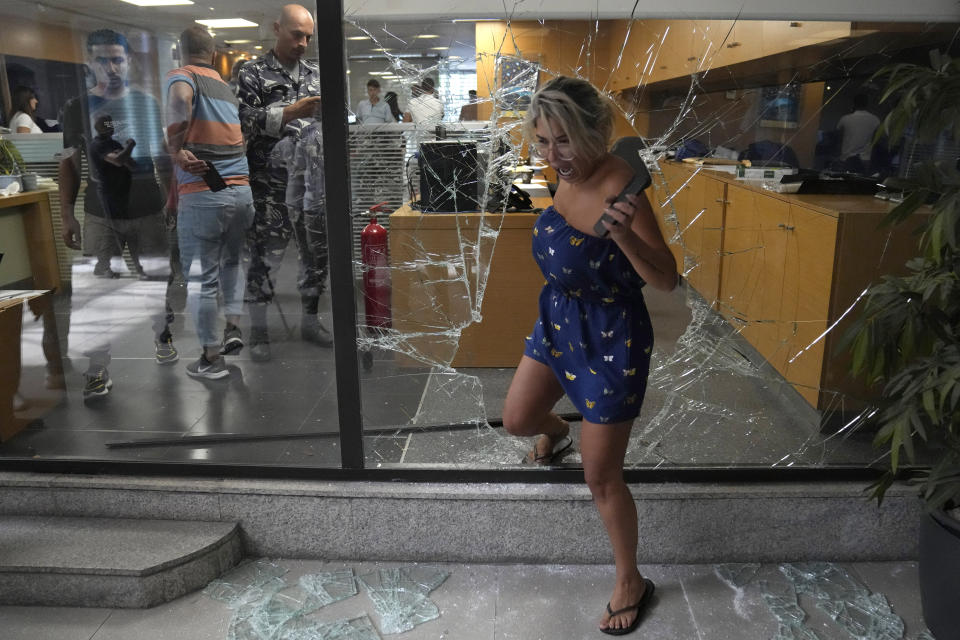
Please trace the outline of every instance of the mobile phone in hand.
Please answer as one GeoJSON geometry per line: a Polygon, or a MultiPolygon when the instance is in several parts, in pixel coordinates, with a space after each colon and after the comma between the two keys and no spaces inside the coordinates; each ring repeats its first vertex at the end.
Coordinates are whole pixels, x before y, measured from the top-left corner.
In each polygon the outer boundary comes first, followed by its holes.
{"type": "MultiPolygon", "coordinates": [[[[645,180],[643,176],[635,175],[631,180],[611,203],[611,207],[615,202],[626,202],[628,194],[639,194],[650,184],[648,173],[645,180]]],[[[605,212],[603,212],[600,218],[596,223],[593,230],[596,235],[600,237],[605,237],[609,234],[609,230],[602,223],[607,222],[613,224],[618,224],[612,217],[605,212]]]]}
{"type": "MultiPolygon", "coordinates": [[[[634,171],[634,176],[615,199],[613,203],[626,201],[629,194],[638,194],[650,186],[652,181],[648,170],[640,154],[647,146],[640,137],[625,137],[618,140],[611,149],[612,154],[622,158],[629,164],[634,171]]],[[[593,228],[594,232],[598,237],[605,237],[610,233],[602,222],[615,223],[613,218],[604,212],[593,228]]]]}
{"type": "Polygon", "coordinates": [[[213,193],[224,189],[228,187],[221,175],[211,162],[206,162],[207,170],[202,176],[203,180],[210,188],[213,193]]]}

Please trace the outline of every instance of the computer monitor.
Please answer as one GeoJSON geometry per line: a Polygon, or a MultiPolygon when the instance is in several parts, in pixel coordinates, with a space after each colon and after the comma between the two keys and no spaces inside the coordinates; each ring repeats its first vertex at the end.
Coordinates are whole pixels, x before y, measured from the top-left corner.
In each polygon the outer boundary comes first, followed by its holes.
{"type": "Polygon", "coordinates": [[[458,140],[435,140],[421,143],[419,162],[420,175],[421,209],[426,212],[473,212],[482,210],[478,200],[481,175],[476,141],[458,140]]]}

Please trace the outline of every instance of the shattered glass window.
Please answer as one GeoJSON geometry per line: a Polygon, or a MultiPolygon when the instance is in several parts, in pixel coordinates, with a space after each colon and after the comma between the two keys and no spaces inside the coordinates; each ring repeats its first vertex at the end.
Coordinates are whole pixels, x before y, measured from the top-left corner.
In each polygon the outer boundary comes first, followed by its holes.
{"type": "MultiPolygon", "coordinates": [[[[558,75],[586,78],[616,106],[615,139],[639,135],[653,183],[646,193],[684,279],[671,294],[644,289],[656,336],[647,391],[627,452],[628,466],[794,466],[867,465],[881,459],[866,424],[878,392],[852,380],[842,338],[868,286],[883,274],[899,272],[917,249],[908,228],[880,228],[880,221],[900,196],[883,182],[909,171],[918,151],[910,141],[852,147],[844,116],[866,110],[881,120],[890,109],[875,71],[892,62],[924,62],[931,47],[952,47],[958,25],[797,21],[647,19],[626,14],[612,19],[518,19],[509,5],[502,20],[413,22],[346,15],[349,107],[356,114],[370,78],[414,121],[350,125],[350,143],[364,427],[374,438],[365,453],[369,464],[511,465],[519,463],[532,444],[499,429],[505,393],[537,317],[537,298],[545,280],[531,257],[531,230],[539,212],[549,206],[558,178],[522,133],[521,123],[533,90],[558,75]],[[476,99],[460,108],[463,92],[440,90],[428,98],[447,103],[442,120],[421,117],[424,86],[449,87],[451,75],[475,74],[476,99]],[[370,229],[386,230],[385,248],[370,249],[370,229]]],[[[578,410],[564,397],[554,409],[577,429],[578,410]]],[[[577,465],[576,451],[562,462],[577,465]]]]}
{"type": "MultiPolygon", "coordinates": [[[[344,2],[345,70],[318,55],[317,38],[292,50],[327,74],[345,72],[345,107],[350,200],[346,211],[328,208],[323,123],[315,110],[284,114],[299,98],[317,98],[319,81],[305,65],[283,86],[259,76],[278,40],[273,25],[285,3],[244,4],[245,27],[214,27],[213,87],[241,95],[237,116],[252,176],[255,216],[233,218],[228,242],[183,213],[207,182],[176,171],[170,158],[171,112],[168,75],[188,61],[176,40],[197,18],[190,4],[149,12],[125,2],[104,11],[98,0],[11,1],[0,7],[0,17],[12,32],[43,34],[32,42],[0,44],[10,95],[4,94],[5,116],[20,85],[39,94],[33,118],[44,133],[0,132],[0,291],[0,338],[10,354],[0,362],[0,457],[326,467],[342,465],[341,401],[332,329],[334,309],[355,308],[360,408],[364,457],[367,468],[494,469],[521,464],[533,441],[509,436],[501,426],[506,393],[537,318],[543,279],[531,251],[533,225],[551,202],[559,177],[522,132],[522,122],[536,88],[561,74],[587,80],[609,100],[615,111],[614,139],[639,138],[652,183],[645,192],[684,281],[670,294],[644,288],[655,336],[646,391],[625,460],[632,467],[859,467],[882,461],[868,424],[878,392],[852,380],[843,339],[871,284],[916,254],[915,221],[884,229],[878,224],[901,196],[888,179],[909,175],[923,158],[956,159],[956,141],[873,140],[861,129],[891,111],[876,71],[891,63],[929,64],[931,50],[957,52],[957,16],[926,23],[907,13],[864,21],[741,17],[643,15],[641,5],[611,11],[587,5],[577,12],[511,0],[459,18],[370,1],[344,2]],[[327,272],[330,220],[349,221],[350,272],[327,272]],[[216,288],[209,277],[211,262],[228,248],[216,288]],[[351,299],[333,299],[332,280],[350,285],[351,299]],[[96,55],[91,46],[120,46],[116,56],[96,55]],[[105,34],[116,45],[89,44],[105,34]]],[[[553,409],[571,424],[574,444],[556,465],[578,467],[579,410],[565,397],[553,409]]],[[[277,617],[300,607],[274,593],[277,617]]],[[[329,584],[312,592],[314,598],[336,597],[329,584]]],[[[215,2],[213,18],[235,9],[215,2]]],[[[265,599],[275,583],[259,586],[265,599]]]]}

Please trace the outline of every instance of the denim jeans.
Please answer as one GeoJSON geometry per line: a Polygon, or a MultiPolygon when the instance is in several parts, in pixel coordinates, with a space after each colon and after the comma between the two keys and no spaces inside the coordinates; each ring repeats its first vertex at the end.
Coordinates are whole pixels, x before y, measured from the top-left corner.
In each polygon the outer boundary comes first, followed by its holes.
{"type": "Polygon", "coordinates": [[[243,296],[246,283],[243,266],[246,249],[246,234],[253,221],[254,207],[250,188],[246,186],[230,186],[218,192],[204,191],[180,196],[178,208],[178,234],[182,270],[190,285],[189,304],[193,312],[201,347],[212,347],[221,343],[216,334],[218,292],[223,295],[225,316],[242,314],[243,296]],[[191,273],[192,262],[199,256],[199,273],[191,273]],[[199,281],[199,293],[195,288],[199,281]]]}

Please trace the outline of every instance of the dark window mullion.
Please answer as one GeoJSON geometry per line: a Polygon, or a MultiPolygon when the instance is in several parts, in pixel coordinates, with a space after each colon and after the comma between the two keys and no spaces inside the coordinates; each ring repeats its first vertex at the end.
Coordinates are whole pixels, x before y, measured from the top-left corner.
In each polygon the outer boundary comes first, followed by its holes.
{"type": "Polygon", "coordinates": [[[364,465],[360,384],[356,342],[357,332],[352,257],[351,203],[345,81],[346,63],[344,45],[342,0],[323,0],[316,6],[317,42],[321,80],[327,222],[332,303],[336,381],[341,451],[341,464],[344,469],[362,469],[364,465]]]}

